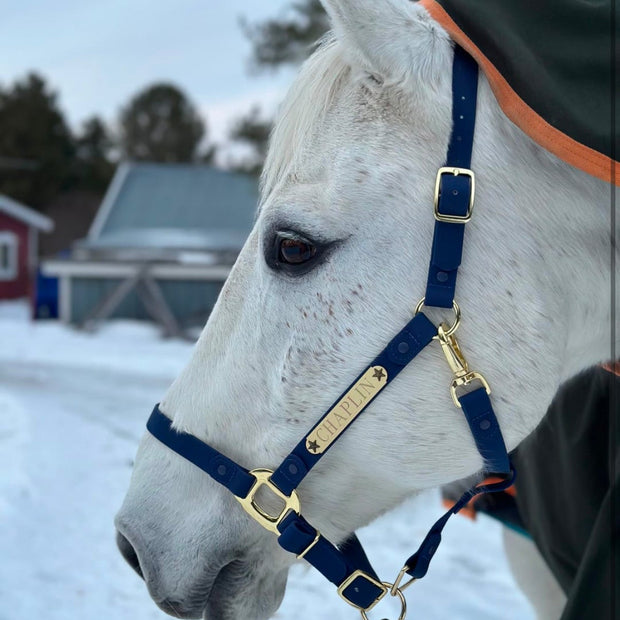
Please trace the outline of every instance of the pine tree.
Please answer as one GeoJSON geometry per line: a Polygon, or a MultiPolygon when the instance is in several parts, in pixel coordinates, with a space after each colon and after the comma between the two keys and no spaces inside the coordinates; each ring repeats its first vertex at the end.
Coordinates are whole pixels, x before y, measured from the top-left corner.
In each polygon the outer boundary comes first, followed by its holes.
{"type": "Polygon", "coordinates": [[[120,121],[121,131],[120,145],[123,155],[127,158],[138,161],[149,161],[175,163],[196,161],[199,145],[205,133],[205,124],[196,109],[182,91],[170,84],[154,84],[138,93],[121,113],[120,121]]]}
{"type": "Polygon", "coordinates": [[[257,69],[276,69],[287,64],[299,64],[308,56],[317,40],[321,38],[329,28],[328,18],[319,0],[298,0],[290,5],[287,14],[280,17],[253,24],[242,21],[241,25],[246,35],[252,43],[253,53],[252,66],[257,69]]]}
{"type": "Polygon", "coordinates": [[[35,208],[41,209],[60,191],[70,185],[75,149],[71,133],[58,106],[56,93],[50,90],[43,77],[31,72],[24,79],[16,81],[12,87],[7,90],[0,91],[0,156],[10,162],[24,162],[24,165],[7,165],[0,168],[0,192],[35,208]]]}
{"type": "MultiPolygon", "coordinates": [[[[276,70],[282,66],[300,64],[311,52],[314,45],[329,29],[329,20],[319,0],[299,0],[288,6],[288,12],[280,17],[253,24],[242,21],[241,26],[252,44],[253,50],[250,66],[256,70],[276,70]]],[[[265,158],[272,121],[262,118],[258,108],[254,106],[247,115],[237,119],[229,135],[230,141],[242,143],[250,148],[251,155],[235,163],[234,169],[256,175],[260,174],[265,158]]]]}
{"type": "Polygon", "coordinates": [[[250,154],[240,159],[235,165],[235,170],[257,176],[260,175],[266,154],[270,132],[273,124],[271,120],[263,116],[258,106],[254,106],[247,115],[238,119],[234,124],[229,135],[230,139],[234,142],[241,143],[250,148],[250,154]]]}
{"type": "Polygon", "coordinates": [[[113,146],[113,142],[105,123],[96,115],[84,122],[80,134],[75,138],[76,158],[74,172],[76,179],[76,184],[82,189],[98,192],[104,192],[113,176],[114,166],[110,158],[110,152],[113,146]]]}

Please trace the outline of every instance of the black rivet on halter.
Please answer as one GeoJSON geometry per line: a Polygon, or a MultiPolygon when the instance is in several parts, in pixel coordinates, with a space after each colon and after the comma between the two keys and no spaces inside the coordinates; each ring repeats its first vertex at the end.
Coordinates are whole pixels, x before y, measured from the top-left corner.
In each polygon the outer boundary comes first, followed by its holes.
{"type": "Polygon", "coordinates": [[[487,419],[482,419],[484,420],[480,421],[479,426],[481,430],[488,430],[491,426],[491,421],[487,419]]]}

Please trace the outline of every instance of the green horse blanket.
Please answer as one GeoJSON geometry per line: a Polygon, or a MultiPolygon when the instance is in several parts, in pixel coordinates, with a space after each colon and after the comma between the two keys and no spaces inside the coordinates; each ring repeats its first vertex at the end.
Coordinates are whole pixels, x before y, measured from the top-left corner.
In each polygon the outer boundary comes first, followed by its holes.
{"type": "Polygon", "coordinates": [[[454,40],[471,54],[484,72],[505,114],[541,146],[575,167],[606,181],[620,184],[620,168],[615,165],[618,156],[617,85],[616,35],[620,10],[616,11],[614,0],[524,0],[518,1],[496,0],[419,0],[435,20],[445,28],[454,40]]]}

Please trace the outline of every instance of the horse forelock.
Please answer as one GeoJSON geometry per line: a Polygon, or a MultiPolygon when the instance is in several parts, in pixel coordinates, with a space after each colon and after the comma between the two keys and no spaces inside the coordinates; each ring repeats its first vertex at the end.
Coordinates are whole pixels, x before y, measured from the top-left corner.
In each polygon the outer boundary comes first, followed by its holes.
{"type": "Polygon", "coordinates": [[[294,175],[300,164],[304,150],[304,142],[325,115],[331,103],[350,72],[350,65],[346,60],[342,46],[334,37],[332,33],[328,33],[320,42],[316,50],[304,64],[283,101],[270,140],[270,144],[261,179],[262,194],[265,199],[286,176],[294,175]]]}

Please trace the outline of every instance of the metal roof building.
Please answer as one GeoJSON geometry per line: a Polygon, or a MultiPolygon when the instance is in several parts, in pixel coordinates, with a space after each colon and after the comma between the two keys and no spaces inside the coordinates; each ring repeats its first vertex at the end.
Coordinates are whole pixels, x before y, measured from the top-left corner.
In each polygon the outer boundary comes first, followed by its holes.
{"type": "Polygon", "coordinates": [[[178,326],[204,322],[235,259],[252,227],[258,196],[257,182],[251,177],[219,170],[203,165],[124,163],[117,171],[86,238],[77,242],[68,257],[48,259],[43,264],[43,272],[60,278],[60,318],[66,322],[87,325],[107,317],[145,318],[150,316],[163,324],[168,332],[178,332],[178,326]]]}

